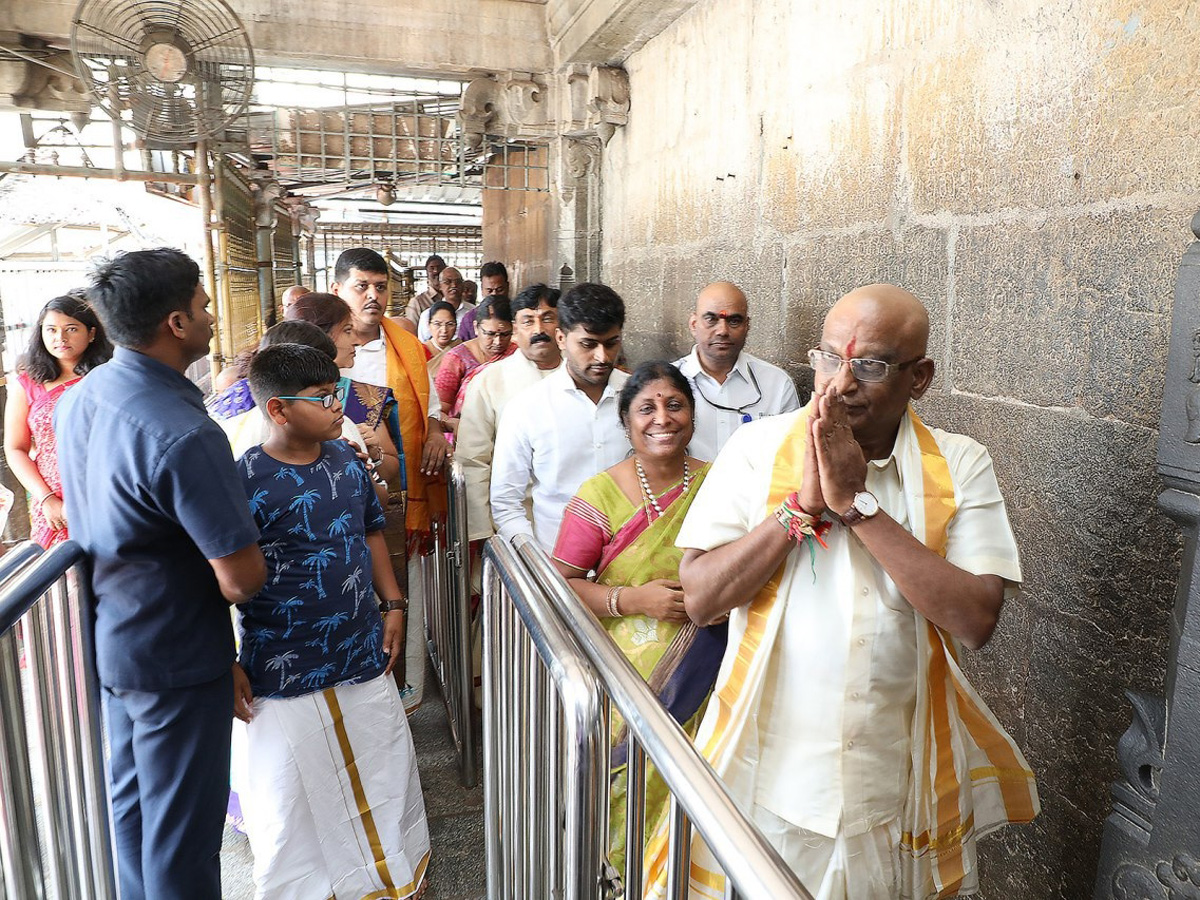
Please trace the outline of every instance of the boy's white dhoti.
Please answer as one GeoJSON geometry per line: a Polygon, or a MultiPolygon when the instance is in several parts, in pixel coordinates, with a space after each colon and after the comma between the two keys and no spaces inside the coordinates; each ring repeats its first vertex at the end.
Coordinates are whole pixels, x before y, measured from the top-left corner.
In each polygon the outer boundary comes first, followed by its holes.
{"type": "Polygon", "coordinates": [[[284,900],[327,900],[331,898],[408,898],[415,894],[423,883],[430,856],[428,828],[410,731],[394,680],[381,675],[365,683],[334,687],[296,698],[255,700],[253,722],[237,725],[245,731],[243,770],[246,778],[240,796],[253,855],[257,897],[284,900]]]}

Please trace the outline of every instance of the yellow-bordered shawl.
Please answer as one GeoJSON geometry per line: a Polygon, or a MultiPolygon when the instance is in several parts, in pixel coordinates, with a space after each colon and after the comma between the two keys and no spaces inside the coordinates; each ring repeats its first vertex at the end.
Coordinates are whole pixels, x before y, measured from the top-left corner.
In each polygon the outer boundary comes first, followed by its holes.
{"type": "MultiPolygon", "coordinates": [[[[958,663],[956,640],[915,611],[918,642],[917,692],[912,732],[909,788],[901,818],[901,897],[907,900],[953,897],[975,878],[977,838],[1003,825],[1031,821],[1040,809],[1034,776],[1020,750],[968,682],[958,663]]],[[[753,725],[753,718],[793,577],[809,569],[795,563],[802,551],[794,550],[760,591],[746,611],[746,622],[732,665],[723,666],[708,713],[695,742],[721,777],[729,773],[742,732],[753,725]]],[[[913,438],[896,447],[912,533],[933,551],[944,557],[949,526],[958,508],[950,468],[934,436],[910,407],[908,412],[913,438]]],[[[766,508],[770,514],[801,482],[807,435],[808,409],[804,409],[775,456],[766,508]]],[[[702,839],[696,834],[691,850],[690,897],[716,900],[725,896],[726,878],[702,839]]],[[[666,894],[667,830],[661,826],[647,849],[644,894],[647,900],[658,900],[666,894]]],[[[738,637],[731,630],[730,649],[738,637]]]]}

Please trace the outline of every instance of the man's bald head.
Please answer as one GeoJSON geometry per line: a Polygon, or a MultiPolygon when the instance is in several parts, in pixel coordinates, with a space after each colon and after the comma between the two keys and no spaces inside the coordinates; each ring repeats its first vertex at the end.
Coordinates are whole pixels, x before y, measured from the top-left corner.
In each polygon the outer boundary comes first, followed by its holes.
{"type": "Polygon", "coordinates": [[[837,301],[826,316],[822,338],[830,337],[831,331],[846,338],[846,342],[835,351],[847,358],[867,355],[861,351],[865,341],[879,349],[879,341],[892,344],[892,354],[877,357],[889,362],[895,362],[925,355],[927,349],[930,326],[928,313],[923,304],[913,293],[894,285],[878,283],[864,286],[847,293],[837,301]]]}
{"type": "Polygon", "coordinates": [[[833,369],[828,364],[830,358],[816,362],[815,389],[821,394],[831,387],[845,404],[846,412],[855,436],[869,459],[884,458],[891,449],[901,420],[910,401],[919,399],[929,387],[934,373],[934,363],[926,355],[930,327],[928,314],[920,300],[904,289],[889,284],[873,284],[853,290],[838,300],[825,318],[820,349],[835,358],[833,369]],[[853,359],[878,360],[890,364],[883,379],[858,377],[847,361],[853,359]]]}
{"type": "Polygon", "coordinates": [[[744,292],[733,283],[726,281],[719,281],[710,284],[701,290],[697,298],[695,309],[689,320],[689,327],[695,341],[699,359],[704,370],[720,381],[733,368],[744,346],[749,330],[748,302],[744,292]]]}
{"type": "Polygon", "coordinates": [[[715,304],[731,314],[737,313],[743,315],[747,315],[748,311],[747,299],[743,291],[736,285],[727,281],[718,281],[710,284],[701,290],[697,297],[696,310],[698,315],[715,304]]]}
{"type": "Polygon", "coordinates": [[[282,295],[282,303],[285,309],[289,308],[297,299],[311,292],[309,288],[303,285],[295,284],[286,288],[282,295]]]}

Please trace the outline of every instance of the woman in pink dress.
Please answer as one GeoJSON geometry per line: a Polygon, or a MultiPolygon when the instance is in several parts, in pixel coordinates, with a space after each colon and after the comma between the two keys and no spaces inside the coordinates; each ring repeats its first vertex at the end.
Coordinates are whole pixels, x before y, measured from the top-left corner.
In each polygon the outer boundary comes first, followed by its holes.
{"type": "Polygon", "coordinates": [[[76,384],[87,372],[112,358],[112,348],[97,317],[84,300],[73,296],[62,296],[49,301],[41,311],[27,351],[18,363],[15,379],[19,390],[9,381],[4,424],[4,450],[9,467],[29,493],[32,539],[45,548],[67,539],[67,522],[64,514],[52,418],[55,405],[65,391],[76,384]]]}
{"type": "Polygon", "coordinates": [[[467,384],[474,374],[491,363],[507,357],[517,349],[511,341],[513,328],[510,300],[502,296],[489,296],[476,309],[476,337],[444,352],[435,383],[443,414],[449,416],[452,429],[456,433],[467,384]]]}

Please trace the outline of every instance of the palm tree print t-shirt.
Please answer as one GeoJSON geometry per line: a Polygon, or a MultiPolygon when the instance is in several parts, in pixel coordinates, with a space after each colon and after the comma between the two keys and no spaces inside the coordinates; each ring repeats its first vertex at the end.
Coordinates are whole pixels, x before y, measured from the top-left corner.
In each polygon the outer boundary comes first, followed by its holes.
{"type": "Polygon", "coordinates": [[[365,468],[346,442],[324,441],[319,458],[311,465],[283,464],[256,447],[248,451],[237,461],[268,569],[267,583],[258,595],[239,607],[242,638],[239,661],[249,678],[255,697],[279,698],[296,697],[336,685],[366,681],[383,673],[387,659],[382,648],[382,620],[374,601],[370,552],[364,536],[385,526],[384,514],[365,468]]]}

